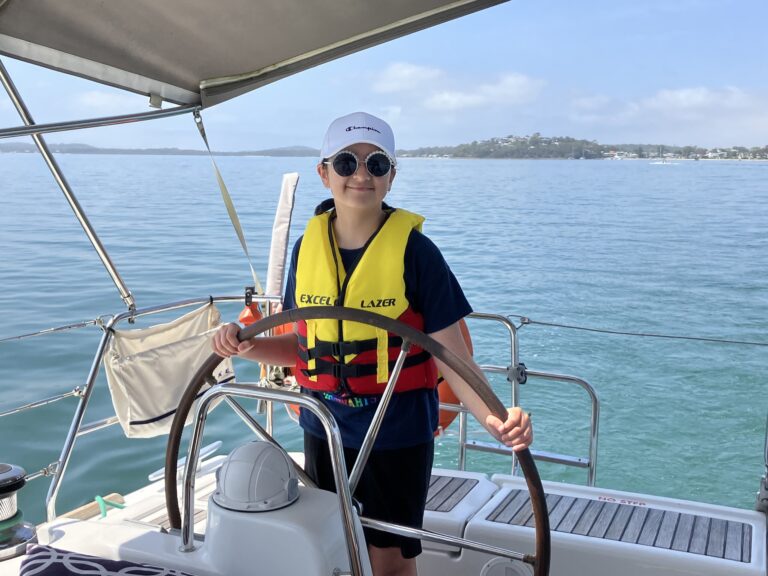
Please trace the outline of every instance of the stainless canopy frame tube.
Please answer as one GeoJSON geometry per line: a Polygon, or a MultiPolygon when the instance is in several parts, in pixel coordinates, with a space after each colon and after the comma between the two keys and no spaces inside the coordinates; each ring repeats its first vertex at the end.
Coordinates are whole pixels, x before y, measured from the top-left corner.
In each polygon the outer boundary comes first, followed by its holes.
{"type": "Polygon", "coordinates": [[[311,411],[322,423],[327,436],[335,482],[340,503],[341,518],[347,543],[351,572],[355,576],[363,576],[363,571],[360,556],[360,546],[355,529],[351,495],[347,478],[340,432],[336,423],[329,411],[316,399],[294,392],[267,389],[235,384],[220,384],[212,387],[203,394],[196,409],[193,433],[190,441],[183,481],[182,525],[181,530],[182,544],[180,552],[189,552],[194,550],[194,494],[195,476],[205,423],[210,405],[219,396],[235,396],[296,404],[311,411]]]}
{"type": "Polygon", "coordinates": [[[410,341],[404,340],[401,346],[401,350],[394,366],[386,387],[359,451],[349,479],[350,492],[354,494],[356,488],[371,452],[385,415],[389,403],[407,355],[411,346],[410,341]]]}
{"type": "Polygon", "coordinates": [[[114,323],[114,319],[106,327],[99,343],[89,374],[68,432],[58,462],[58,466],[50,484],[46,499],[47,521],[51,523],[56,517],[55,507],[62,480],[67,468],[76,439],[82,433],[81,429],[86,409],[90,399],[99,370],[101,360],[112,335],[111,327],[114,323]]]}
{"type": "Polygon", "coordinates": [[[384,521],[361,517],[361,524],[365,527],[401,536],[420,539],[424,541],[457,546],[463,549],[476,551],[517,560],[531,564],[534,560],[530,555],[449,535],[411,527],[402,526],[384,521]]]}
{"type": "MultiPolygon", "coordinates": [[[[75,215],[93,246],[106,269],[116,286],[122,299],[130,311],[135,310],[135,302],[133,296],[119,274],[79,203],[49,149],[42,136],[38,134],[31,134],[38,149],[66,198],[75,215]]],[[[0,80],[24,123],[28,126],[34,125],[34,121],[10,77],[1,60],[0,62],[0,80]]]]}
{"type": "Polygon", "coordinates": [[[201,107],[194,105],[183,105],[169,109],[113,116],[74,121],[70,121],[42,124],[29,124],[19,127],[0,129],[0,139],[43,134],[92,128],[132,123],[176,116],[196,111],[201,107]]]}

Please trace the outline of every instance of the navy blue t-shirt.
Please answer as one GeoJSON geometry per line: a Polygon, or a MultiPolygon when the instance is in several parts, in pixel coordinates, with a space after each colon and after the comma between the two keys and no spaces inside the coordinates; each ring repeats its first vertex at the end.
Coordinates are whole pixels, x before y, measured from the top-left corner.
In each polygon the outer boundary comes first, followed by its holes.
{"type": "MultiPolygon", "coordinates": [[[[424,332],[428,334],[446,328],[469,314],[472,310],[459,284],[436,245],[420,232],[413,230],[407,241],[404,259],[404,275],[406,296],[412,308],[424,317],[424,332]]],[[[439,402],[436,390],[419,389],[411,391],[393,394],[375,444],[375,449],[392,449],[410,446],[431,441],[438,424],[439,402]]],[[[344,446],[359,449],[378,405],[379,396],[343,397],[304,389],[326,405],[334,416],[340,429],[344,446]]],[[[295,276],[302,236],[296,243],[293,250],[283,304],[283,310],[295,308],[295,276]]],[[[325,432],[319,420],[308,411],[301,409],[300,424],[305,431],[325,439],[325,432]]],[[[339,249],[345,270],[354,261],[361,249],[339,249]]]]}

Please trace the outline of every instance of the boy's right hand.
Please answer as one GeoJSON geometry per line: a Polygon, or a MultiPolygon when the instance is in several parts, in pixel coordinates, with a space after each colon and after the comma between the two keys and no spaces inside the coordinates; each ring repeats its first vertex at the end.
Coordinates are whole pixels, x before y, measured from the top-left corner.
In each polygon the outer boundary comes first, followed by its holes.
{"type": "Polygon", "coordinates": [[[215,353],[224,358],[227,358],[245,353],[252,349],[254,345],[253,340],[248,340],[240,342],[237,337],[241,329],[239,325],[235,323],[229,323],[221,327],[214,335],[212,342],[212,348],[215,353]]]}

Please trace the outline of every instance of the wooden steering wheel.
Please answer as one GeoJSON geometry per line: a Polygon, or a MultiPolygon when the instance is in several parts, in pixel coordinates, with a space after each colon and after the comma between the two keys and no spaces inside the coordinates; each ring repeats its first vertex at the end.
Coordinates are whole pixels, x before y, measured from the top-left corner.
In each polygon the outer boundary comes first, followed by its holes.
{"type": "MultiPolygon", "coordinates": [[[[294,309],[268,316],[241,330],[238,337],[241,341],[258,335],[278,326],[304,320],[330,319],[357,322],[385,330],[425,350],[446,364],[464,379],[492,412],[502,420],[506,420],[507,412],[505,407],[480,375],[456,355],[426,334],[404,323],[373,313],[353,308],[318,306],[294,309]]],[[[181,399],[170,430],[166,452],[165,473],[165,486],[166,506],[171,527],[181,529],[181,517],[178,504],[177,483],[177,463],[184,424],[198,394],[223,358],[213,352],[200,368],[190,382],[181,399]]],[[[551,547],[548,511],[544,491],[537,468],[529,450],[525,449],[516,453],[528,487],[535,524],[535,555],[526,555],[524,561],[533,566],[535,576],[548,576],[550,567],[551,547]]]]}

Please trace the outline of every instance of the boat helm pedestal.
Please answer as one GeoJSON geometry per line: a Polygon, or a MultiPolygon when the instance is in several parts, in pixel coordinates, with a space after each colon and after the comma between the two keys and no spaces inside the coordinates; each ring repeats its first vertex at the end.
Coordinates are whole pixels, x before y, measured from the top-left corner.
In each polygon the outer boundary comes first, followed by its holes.
{"type": "Polygon", "coordinates": [[[23,522],[23,515],[17,506],[17,493],[26,483],[26,473],[24,469],[14,465],[0,463],[0,561],[23,554],[26,549],[26,545],[37,541],[36,528],[31,524],[23,522]]]}
{"type": "MultiPolygon", "coordinates": [[[[235,449],[217,472],[217,487],[209,498],[205,539],[198,551],[216,573],[234,575],[252,573],[256,566],[262,574],[301,574],[305,576],[321,576],[350,570],[349,556],[340,513],[338,496],[331,492],[299,485],[294,466],[288,454],[279,447],[269,442],[255,441],[235,449]]],[[[359,519],[355,517],[355,528],[359,541],[365,541],[359,519]]],[[[369,566],[367,555],[363,549],[364,565],[369,566]]]]}

